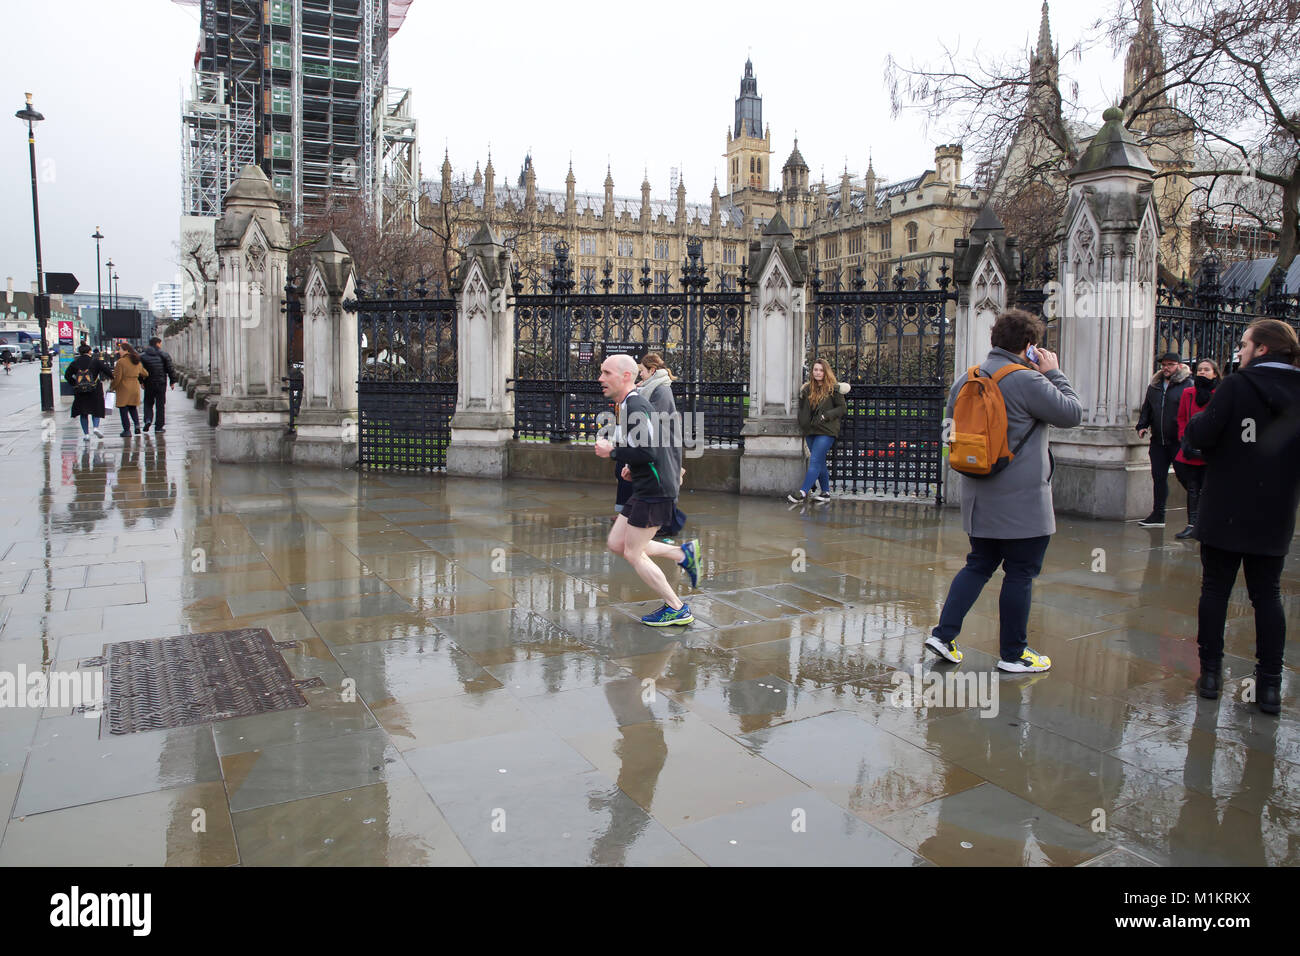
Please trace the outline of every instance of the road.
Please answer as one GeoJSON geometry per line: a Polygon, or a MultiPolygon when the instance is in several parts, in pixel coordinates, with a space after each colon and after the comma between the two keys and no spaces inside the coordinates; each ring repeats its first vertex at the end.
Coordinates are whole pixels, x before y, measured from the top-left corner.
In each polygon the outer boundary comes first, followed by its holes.
{"type": "MultiPolygon", "coordinates": [[[[7,376],[0,370],[0,420],[5,419],[14,413],[25,412],[36,418],[40,416],[39,373],[39,362],[15,363],[7,376]]],[[[57,380],[55,386],[56,409],[66,418],[67,414],[67,400],[59,397],[57,380]]]]}

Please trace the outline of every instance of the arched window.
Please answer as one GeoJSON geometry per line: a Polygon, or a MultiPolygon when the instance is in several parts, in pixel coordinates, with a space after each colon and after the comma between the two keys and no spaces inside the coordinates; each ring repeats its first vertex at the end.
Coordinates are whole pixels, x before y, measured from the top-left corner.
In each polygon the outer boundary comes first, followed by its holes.
{"type": "Polygon", "coordinates": [[[757,166],[756,172],[760,174],[762,173],[762,162],[760,157],[756,162],[757,166]]]}
{"type": "Polygon", "coordinates": [[[905,234],[907,242],[907,253],[914,253],[917,251],[918,237],[918,226],[916,222],[909,222],[905,229],[905,234]]]}
{"type": "Polygon", "coordinates": [[[755,170],[755,160],[751,156],[750,163],[750,171],[752,174],[755,170]]]}

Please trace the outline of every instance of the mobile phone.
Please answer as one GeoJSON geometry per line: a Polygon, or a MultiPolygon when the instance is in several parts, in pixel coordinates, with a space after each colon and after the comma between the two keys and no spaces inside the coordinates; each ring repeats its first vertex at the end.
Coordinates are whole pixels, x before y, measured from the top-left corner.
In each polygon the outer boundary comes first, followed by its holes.
{"type": "Polygon", "coordinates": [[[1037,364],[1039,358],[1039,354],[1032,344],[1027,347],[1026,356],[1029,362],[1037,364]]]}

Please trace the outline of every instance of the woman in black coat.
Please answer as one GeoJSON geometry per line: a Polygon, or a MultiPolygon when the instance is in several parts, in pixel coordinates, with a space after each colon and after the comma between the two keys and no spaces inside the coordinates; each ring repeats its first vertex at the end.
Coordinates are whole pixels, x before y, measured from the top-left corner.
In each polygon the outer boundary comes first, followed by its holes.
{"type": "Polygon", "coordinates": [[[1256,699],[1261,712],[1280,713],[1280,692],[1286,624],[1280,594],[1280,577],[1294,534],[1300,494],[1300,341],[1287,323],[1265,318],[1250,324],[1241,341],[1241,370],[1219,384],[1205,410],[1191,418],[1184,433],[1189,446],[1202,450],[1207,461],[1195,533],[1201,544],[1202,586],[1198,610],[1198,639],[1201,673],[1196,687],[1203,698],[1217,699],[1222,687],[1221,670],[1227,605],[1239,568],[1244,566],[1247,588],[1255,613],[1257,645],[1256,699]]]}
{"type": "Polygon", "coordinates": [[[91,425],[88,419],[93,421],[93,431],[96,437],[104,438],[99,426],[106,413],[105,400],[101,379],[112,376],[112,368],[101,360],[91,356],[89,345],[83,344],[78,348],[78,356],[69,366],[64,378],[72,387],[75,394],[70,413],[73,418],[79,418],[84,440],[88,440],[91,432],[91,425]]]}

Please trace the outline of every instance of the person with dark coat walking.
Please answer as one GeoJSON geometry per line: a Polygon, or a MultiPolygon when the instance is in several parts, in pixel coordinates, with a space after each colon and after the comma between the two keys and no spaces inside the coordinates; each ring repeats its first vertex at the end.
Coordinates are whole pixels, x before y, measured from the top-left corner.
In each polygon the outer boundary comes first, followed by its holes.
{"type": "Polygon", "coordinates": [[[70,363],[64,378],[73,389],[74,397],[71,409],[71,416],[79,419],[84,441],[88,441],[92,430],[91,425],[93,420],[93,434],[100,439],[104,437],[100,427],[101,421],[106,415],[105,398],[101,380],[112,377],[112,368],[92,354],[89,345],[83,343],[78,349],[78,356],[70,363]]]}
{"type": "Polygon", "coordinates": [[[1166,352],[1159,360],[1160,367],[1150,381],[1136,427],[1140,438],[1151,438],[1149,451],[1153,484],[1153,509],[1150,515],[1138,523],[1144,527],[1165,527],[1168,487],[1168,473],[1179,449],[1178,410],[1183,391],[1191,385],[1191,375],[1176,352],[1166,352]]]}
{"type": "Polygon", "coordinates": [[[1189,420],[1185,433],[1189,444],[1203,452],[1207,464],[1196,528],[1203,572],[1198,612],[1198,643],[1201,674],[1195,685],[1202,698],[1215,699],[1221,693],[1225,622],[1230,595],[1240,567],[1244,567],[1247,590],[1256,615],[1256,701],[1262,713],[1279,714],[1286,623],[1280,593],[1280,577],[1293,539],[1300,494],[1300,340],[1287,322],[1263,318],[1247,327],[1240,344],[1241,369],[1218,386],[1206,409],[1189,420]]]}
{"type": "Polygon", "coordinates": [[[149,340],[149,345],[141,351],[140,358],[148,372],[148,378],[144,381],[143,400],[143,431],[148,432],[153,425],[156,434],[165,431],[165,404],[167,387],[175,385],[177,378],[169,354],[161,349],[161,338],[155,337],[149,340]]]}

